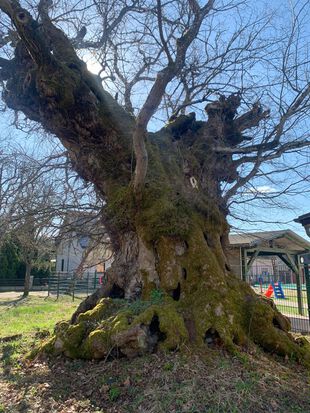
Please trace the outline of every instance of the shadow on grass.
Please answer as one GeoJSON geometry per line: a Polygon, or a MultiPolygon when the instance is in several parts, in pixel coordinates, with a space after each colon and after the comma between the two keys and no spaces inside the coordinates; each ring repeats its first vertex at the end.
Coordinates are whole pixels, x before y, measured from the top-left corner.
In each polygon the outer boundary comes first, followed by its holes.
{"type": "Polygon", "coordinates": [[[15,365],[14,355],[16,354],[16,343],[9,343],[11,344],[6,344],[2,346],[2,355],[0,360],[2,365],[3,371],[4,376],[11,376],[11,371],[12,369],[15,365]]]}
{"type": "Polygon", "coordinates": [[[22,294],[21,296],[13,300],[7,301],[0,301],[0,307],[3,306],[15,306],[23,302],[23,301],[27,300],[28,297],[24,297],[22,294]]]}
{"type": "Polygon", "coordinates": [[[310,411],[309,389],[305,371],[295,364],[279,363],[271,357],[259,352],[254,356],[248,353],[242,353],[237,357],[215,350],[211,350],[194,353],[161,353],[149,355],[130,360],[124,358],[104,361],[73,360],[59,356],[49,359],[36,359],[31,362],[19,362],[37,340],[24,335],[22,340],[2,343],[2,353],[0,360],[4,373],[4,381],[10,385],[10,393],[5,400],[12,412],[31,412],[34,405],[44,405],[44,412],[60,411],[64,412],[75,411],[88,413],[101,412],[135,413],[138,411],[162,413],[172,412],[179,413],[247,413],[251,411],[258,413],[300,413],[310,411]]]}
{"type": "MultiPolygon", "coordinates": [[[[20,377],[14,377],[14,368],[11,373],[10,380],[15,380],[15,386],[24,395],[23,399],[30,403],[35,400],[48,401],[64,412],[73,405],[80,411],[87,412],[102,411],[125,413],[135,413],[139,410],[165,413],[169,411],[190,413],[195,412],[212,413],[216,412],[243,413],[251,410],[259,413],[275,411],[283,413],[288,411],[293,413],[309,411],[310,406],[306,383],[301,385],[302,370],[299,376],[289,367],[268,359],[272,365],[270,369],[265,369],[266,359],[263,355],[253,363],[245,365],[235,358],[224,354],[212,352],[209,359],[205,359],[178,354],[164,355],[149,355],[133,360],[121,359],[108,362],[98,361],[72,360],[61,357],[44,361],[36,360],[24,368],[20,377]],[[273,372],[274,368],[278,368],[274,376],[273,372]],[[273,402],[276,396],[277,403],[273,402]],[[270,403],[274,403],[272,409],[270,403]]],[[[14,362],[14,346],[5,348],[7,359],[14,362]]],[[[19,400],[17,412],[24,408],[19,400]]],[[[50,408],[47,404],[45,412],[50,408]]]]}

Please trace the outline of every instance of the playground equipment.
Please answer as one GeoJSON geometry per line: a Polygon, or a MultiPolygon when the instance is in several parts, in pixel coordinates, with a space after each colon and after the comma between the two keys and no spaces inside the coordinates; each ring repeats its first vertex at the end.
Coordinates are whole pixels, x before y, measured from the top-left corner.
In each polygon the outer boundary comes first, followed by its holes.
{"type": "Polygon", "coordinates": [[[275,298],[280,299],[285,299],[284,290],[283,292],[282,286],[280,282],[276,283],[272,282],[271,283],[266,291],[264,295],[269,298],[274,294],[275,298]]]}
{"type": "Polygon", "coordinates": [[[264,295],[268,298],[272,298],[271,297],[273,294],[274,293],[273,286],[270,284],[264,295]]]}

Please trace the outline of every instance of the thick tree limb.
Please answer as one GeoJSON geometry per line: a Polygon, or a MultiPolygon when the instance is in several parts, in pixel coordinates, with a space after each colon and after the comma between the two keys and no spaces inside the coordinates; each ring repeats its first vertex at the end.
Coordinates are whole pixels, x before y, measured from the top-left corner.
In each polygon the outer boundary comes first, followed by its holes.
{"type": "Polygon", "coordinates": [[[264,111],[261,106],[259,102],[256,102],[251,110],[242,115],[233,121],[237,129],[241,132],[250,128],[258,126],[260,122],[264,119],[268,118],[270,114],[269,110],[264,111]]]}
{"type": "MultiPolygon", "coordinates": [[[[196,0],[191,0],[190,5],[194,15],[193,23],[177,41],[176,48],[176,56],[174,61],[169,61],[167,66],[157,74],[156,79],[140,112],[137,117],[136,128],[133,135],[133,144],[136,161],[136,165],[134,177],[134,187],[136,194],[142,191],[148,167],[148,156],[145,144],[146,132],[147,126],[149,121],[159,106],[168,84],[177,74],[179,74],[184,65],[187,50],[196,37],[198,33],[204,18],[213,9],[214,0],[209,0],[203,8],[200,8],[196,0]]],[[[164,42],[164,47],[168,56],[168,61],[170,55],[166,42],[163,38],[164,42]]],[[[156,7],[160,8],[161,5],[159,1],[156,7]]],[[[162,20],[161,13],[158,19],[162,20]]]]}
{"type": "Polygon", "coordinates": [[[10,60],[0,57],[0,67],[3,68],[8,69],[6,68],[11,68],[13,64],[14,61],[12,60],[10,60]]]}
{"type": "Polygon", "coordinates": [[[20,37],[25,44],[29,53],[35,62],[39,65],[46,65],[50,64],[53,60],[50,52],[42,38],[39,33],[38,29],[39,25],[31,16],[29,12],[21,7],[18,1],[14,0],[9,1],[5,0],[0,0],[0,9],[9,16],[12,22],[16,28],[20,37]]]}
{"type": "Polygon", "coordinates": [[[10,60],[5,59],[0,57],[0,80],[7,80],[10,76],[11,71],[14,65],[14,59],[10,60]]]}
{"type": "Polygon", "coordinates": [[[14,3],[14,1],[4,0],[0,0],[0,9],[9,16],[12,14],[13,14],[12,3],[14,3]]]}
{"type": "MultiPolygon", "coordinates": [[[[249,154],[261,151],[264,153],[275,149],[279,146],[281,149],[280,138],[282,137],[285,125],[289,120],[301,110],[304,103],[310,96],[310,85],[307,85],[302,92],[298,94],[289,107],[282,115],[278,123],[262,142],[258,144],[241,147],[236,145],[247,139],[242,139],[239,141],[228,143],[236,143],[233,145],[218,145],[213,148],[215,152],[225,154],[232,154],[236,155],[245,154],[249,154]]],[[[234,128],[241,134],[245,130],[259,125],[262,120],[268,118],[270,114],[269,110],[263,111],[259,103],[257,101],[251,110],[237,118],[233,122],[234,128]]],[[[221,99],[219,101],[207,105],[206,110],[209,116],[213,116],[222,110],[221,99]]],[[[225,105],[229,98],[222,99],[225,105]]],[[[304,146],[305,142],[303,141],[298,143],[304,146]]],[[[232,114],[237,112],[233,107],[232,114]]],[[[293,142],[293,148],[296,143],[293,142]]],[[[286,143],[284,146],[287,147],[286,143]]]]}
{"type": "MultiPolygon", "coordinates": [[[[98,179],[94,183],[103,196],[108,192],[107,178],[109,175],[109,185],[114,180],[121,180],[123,185],[130,182],[130,173],[131,152],[130,143],[135,120],[104,90],[95,76],[88,72],[85,63],[78,58],[69,40],[58,28],[54,27],[49,18],[47,12],[41,11],[41,24],[33,20],[30,14],[22,9],[17,1],[9,2],[0,0],[0,8],[9,15],[17,30],[21,40],[16,47],[14,64],[7,78],[6,88],[3,95],[5,101],[10,108],[22,111],[30,119],[41,123],[46,130],[55,134],[66,148],[73,164],[78,172],[84,179],[89,180],[91,176],[97,175],[98,179]],[[114,167],[111,180],[111,164],[114,167]]],[[[8,62],[3,60],[2,64],[7,66],[8,62]]]]}

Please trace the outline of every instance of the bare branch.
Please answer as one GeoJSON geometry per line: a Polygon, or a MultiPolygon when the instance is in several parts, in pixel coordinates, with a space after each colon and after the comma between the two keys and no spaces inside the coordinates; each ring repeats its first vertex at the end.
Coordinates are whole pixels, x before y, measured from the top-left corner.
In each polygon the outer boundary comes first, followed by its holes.
{"type": "Polygon", "coordinates": [[[201,25],[204,18],[212,9],[215,0],[209,0],[206,6],[201,10],[194,0],[190,4],[193,9],[194,16],[194,21],[181,37],[177,39],[176,50],[176,56],[174,62],[168,62],[167,66],[159,72],[143,106],[137,117],[136,126],[133,136],[133,144],[136,160],[136,165],[134,177],[134,186],[136,193],[140,193],[143,187],[146,175],[148,163],[148,157],[145,143],[146,129],[149,121],[157,109],[165,92],[166,87],[171,80],[180,72],[184,64],[186,53],[190,45],[198,34],[201,25]]]}

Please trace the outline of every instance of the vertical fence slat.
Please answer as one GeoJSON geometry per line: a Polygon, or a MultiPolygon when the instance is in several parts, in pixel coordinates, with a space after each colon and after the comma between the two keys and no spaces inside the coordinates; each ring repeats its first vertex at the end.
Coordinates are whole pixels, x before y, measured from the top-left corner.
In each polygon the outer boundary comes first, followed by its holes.
{"type": "Polygon", "coordinates": [[[296,274],[296,283],[297,293],[298,311],[301,316],[302,315],[304,314],[303,307],[302,291],[301,278],[301,273],[300,258],[298,258],[297,266],[298,270],[298,274],[296,274]]]}
{"type": "Polygon", "coordinates": [[[74,303],[75,297],[75,292],[76,284],[75,280],[76,280],[75,274],[73,274],[72,279],[72,300],[74,303]]]}
{"type": "Polygon", "coordinates": [[[309,264],[306,264],[305,262],[304,266],[305,280],[306,288],[307,304],[308,312],[308,316],[309,326],[310,324],[310,277],[309,264]]]}
{"type": "Polygon", "coordinates": [[[50,288],[51,276],[51,272],[49,272],[48,277],[48,298],[50,295],[50,288]]]}
{"type": "MultiPolygon", "coordinates": [[[[309,334],[310,330],[310,265],[301,265],[300,262],[299,269],[304,271],[304,278],[301,270],[299,276],[290,268],[286,266],[279,266],[275,269],[270,265],[266,264],[262,265],[254,265],[250,271],[248,282],[258,294],[265,295],[272,285],[271,297],[274,301],[278,309],[284,314],[289,317],[291,321],[292,331],[305,334],[309,334]],[[281,289],[283,294],[281,297],[281,289]]],[[[240,257],[240,265],[241,263],[241,255],[240,257]]]]}
{"type": "Polygon", "coordinates": [[[57,301],[59,298],[59,294],[60,280],[60,274],[58,271],[57,282],[57,301]]]}

